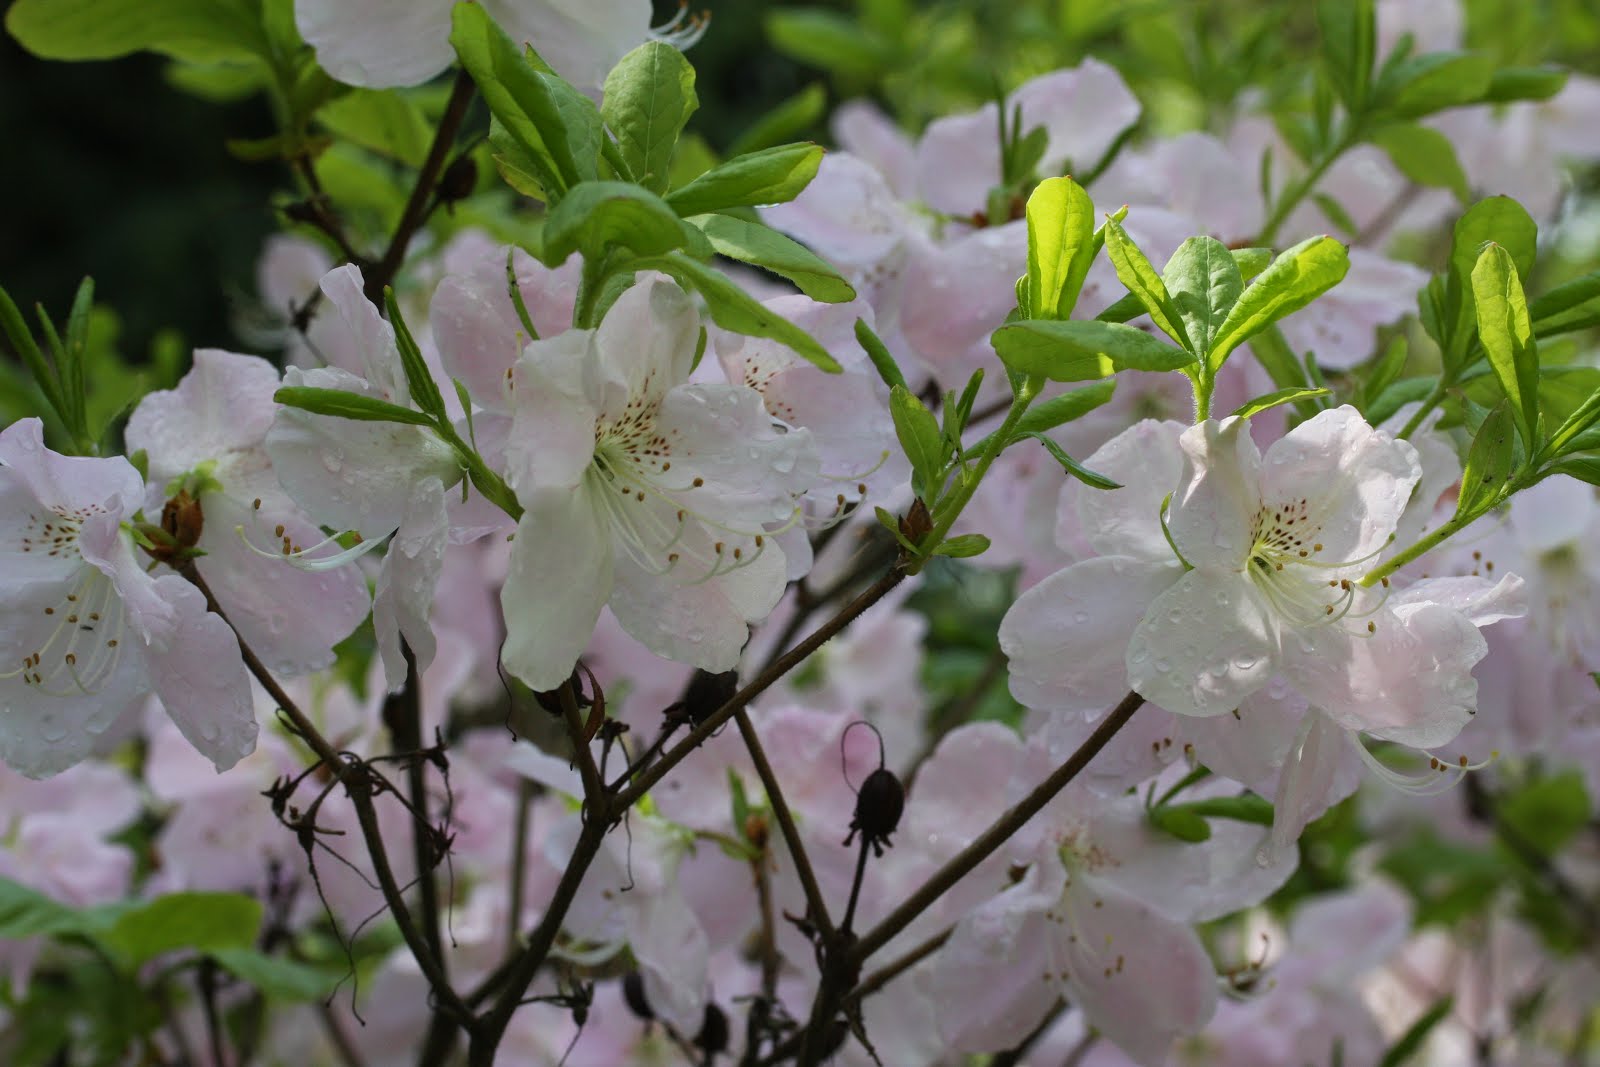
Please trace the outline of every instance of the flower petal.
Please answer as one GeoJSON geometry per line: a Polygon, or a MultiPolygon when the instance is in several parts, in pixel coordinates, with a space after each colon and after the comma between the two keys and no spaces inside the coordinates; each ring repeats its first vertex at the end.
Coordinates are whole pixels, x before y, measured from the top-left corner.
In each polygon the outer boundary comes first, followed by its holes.
{"type": "Polygon", "coordinates": [[[156,579],[158,593],[172,604],[178,620],[176,633],[166,648],[152,647],[148,652],[151,680],[168,714],[190,743],[223,772],[254,751],[258,730],[250,683],[233,629],[220,617],[207,610],[204,596],[188,581],[174,574],[156,579]]]}
{"type": "Polygon", "coordinates": [[[1130,638],[1145,615],[1146,609],[1183,575],[1178,563],[1154,563],[1117,556],[1084,560],[1045,579],[1020,596],[1003,619],[999,631],[999,645],[1010,660],[1010,692],[1024,705],[1050,711],[1101,711],[1123,697],[1129,688],[1129,674],[1124,668],[1130,638]]]}
{"type": "Polygon", "coordinates": [[[576,490],[538,489],[522,499],[525,510],[513,542],[508,573],[500,598],[508,630],[501,655],[505,668],[537,691],[552,690],[567,680],[592,633],[600,611],[613,591],[612,533],[590,491],[581,486],[576,490]]]}
{"type": "Polygon", "coordinates": [[[1065,973],[1069,1000],[1082,1010],[1090,1022],[1137,1063],[1149,1067],[1163,1065],[1173,1042],[1181,1036],[1198,1032],[1213,1015],[1218,1000],[1215,968],[1195,932],[1186,924],[1176,922],[1099,879],[1078,874],[1068,886],[1061,905],[1067,913],[1052,928],[1051,944],[1056,968],[1065,973]]]}
{"type": "Polygon", "coordinates": [[[1394,531],[1422,472],[1415,448],[1373,429],[1353,407],[1344,406],[1324,411],[1296,427],[1268,449],[1261,479],[1261,498],[1264,508],[1305,507],[1305,512],[1295,530],[1296,536],[1322,544],[1317,558],[1329,562],[1364,559],[1382,549],[1394,531]]]}
{"type": "Polygon", "coordinates": [[[279,384],[279,371],[266,360],[216,349],[195,350],[193,366],[174,389],[147,393],[129,417],[124,438],[129,454],[143,449],[149,457],[149,480],[160,484],[209,460],[219,460],[233,452],[253,449],[263,441],[273,419],[273,395],[279,384]]]}
{"type": "Polygon", "coordinates": [[[318,64],[334,78],[346,84],[368,88],[387,88],[422,84],[447,68],[453,56],[449,43],[451,3],[439,3],[434,0],[294,0],[295,26],[315,51],[318,64]]]}
{"type": "Polygon", "coordinates": [[[401,647],[402,639],[412,651],[419,674],[431,665],[438,645],[431,624],[431,610],[450,529],[443,484],[437,478],[429,477],[417,484],[406,513],[387,550],[377,581],[373,601],[373,625],[390,693],[401,690],[408,674],[401,647]]]}
{"type": "Polygon", "coordinates": [[[1183,453],[1178,442],[1186,427],[1176,422],[1144,419],[1111,439],[1083,461],[1087,467],[1122,484],[1122,489],[1096,490],[1070,481],[1062,495],[1062,509],[1075,505],[1078,520],[1091,545],[1102,555],[1126,555],[1164,563],[1174,558],[1161,526],[1161,503],[1178,484],[1183,472],[1183,453]]]}
{"type": "Polygon", "coordinates": [[[1178,438],[1184,456],[1179,482],[1170,502],[1168,528],[1176,545],[1191,565],[1241,569],[1251,547],[1254,524],[1261,506],[1260,482],[1261,456],[1249,433],[1247,421],[1231,417],[1220,422],[1209,420],[1191,427],[1178,438]]]}
{"type": "Polygon", "coordinates": [[[1264,686],[1275,671],[1277,643],[1267,607],[1250,581],[1241,574],[1200,569],[1189,572],[1150,603],[1126,650],[1127,676],[1132,688],[1153,703],[1181,715],[1218,715],[1234,711],[1247,696],[1264,686]]]}

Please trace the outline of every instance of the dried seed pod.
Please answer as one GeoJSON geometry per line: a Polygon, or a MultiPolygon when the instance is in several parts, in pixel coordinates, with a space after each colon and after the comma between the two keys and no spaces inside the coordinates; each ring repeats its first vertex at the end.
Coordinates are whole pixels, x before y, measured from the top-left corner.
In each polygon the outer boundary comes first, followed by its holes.
{"type": "Polygon", "coordinates": [[[726,1013],[714,1003],[707,1002],[702,1026],[692,1043],[710,1056],[724,1052],[728,1047],[730,1036],[729,1022],[726,1013]]]}
{"type": "MultiPolygon", "coordinates": [[[[905,801],[905,788],[897,776],[884,765],[884,752],[880,733],[879,738],[880,754],[879,767],[870,773],[856,792],[856,801],[849,834],[843,844],[850,845],[857,832],[861,833],[864,844],[872,846],[875,856],[881,856],[884,848],[893,846],[890,836],[896,829],[904,811],[905,801]]],[[[865,722],[857,722],[846,728],[845,734],[857,725],[865,726],[877,734],[876,728],[865,722]]],[[[841,758],[843,754],[844,735],[841,739],[841,758]]]]}

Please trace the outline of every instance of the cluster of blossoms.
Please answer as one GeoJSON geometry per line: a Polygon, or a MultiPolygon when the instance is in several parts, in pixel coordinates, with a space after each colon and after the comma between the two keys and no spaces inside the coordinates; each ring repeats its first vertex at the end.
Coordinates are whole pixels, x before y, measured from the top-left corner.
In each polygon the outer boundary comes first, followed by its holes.
{"type": "MultiPolygon", "coordinates": [[[[1503,323],[1484,282],[1521,230],[1470,230],[1465,266],[1439,282],[1397,250],[1454,222],[1458,206],[1368,142],[1306,161],[1268,115],[1243,114],[1220,132],[1135,140],[1143,105],[1116,70],[1094,59],[1029,81],[999,104],[936,120],[914,141],[868,103],[842,106],[813,180],[759,182],[744,200],[706,201],[743,181],[737,159],[685,183],[636,168],[628,131],[595,126],[587,166],[553,129],[630,121],[619,99],[635,44],[659,67],[707,29],[687,15],[652,31],[647,4],[522,1],[396,5],[295,0],[296,33],[328,77],[366,90],[424,84],[459,58],[490,106],[501,172],[540,185],[549,208],[529,249],[471,224],[420,247],[401,275],[300,232],[271,240],[258,281],[280,359],[201,348],[179,382],[138,398],[121,431],[126,457],[68,453],[59,427],[28,417],[1,429],[0,922],[8,981],[0,1025],[31,1035],[75,943],[100,941],[156,1007],[125,1038],[154,1063],[874,1063],[934,1067],[975,1062],[1179,1065],[1377,1064],[1419,1017],[1434,1063],[1562,1064],[1593,1052],[1597,997],[1594,842],[1552,861],[1492,801],[1528,781],[1572,782],[1587,824],[1600,782],[1600,567],[1591,436],[1600,397],[1544,408],[1521,263],[1499,282],[1503,323]],[[1444,840],[1455,856],[1501,836],[1582,939],[1563,957],[1510,893],[1487,893],[1468,923],[1424,925],[1406,866],[1348,848],[1337,874],[1306,828],[1340,814],[1358,839],[1444,840]],[[248,897],[255,926],[137,951],[118,921],[173,895],[248,897]],[[1445,369],[1405,381],[1377,338],[1405,329],[1420,299],[1445,369]],[[739,266],[721,276],[689,253],[706,243],[739,266]],[[978,646],[956,695],[938,679],[978,646]],[[669,244],[652,204],[680,211],[669,244]],[[1020,335],[1059,345],[1029,356],[1020,335]]],[[[1413,129],[1449,141],[1472,192],[1515,196],[1532,226],[1560,210],[1559,164],[1599,160],[1600,81],[1574,76],[1545,100],[1438,110],[1413,129]]],[[[1379,3],[1373,69],[1461,43],[1454,4],[1379,3]]],[[[62,1032],[62,1062],[93,1044],[62,1032]]]]}

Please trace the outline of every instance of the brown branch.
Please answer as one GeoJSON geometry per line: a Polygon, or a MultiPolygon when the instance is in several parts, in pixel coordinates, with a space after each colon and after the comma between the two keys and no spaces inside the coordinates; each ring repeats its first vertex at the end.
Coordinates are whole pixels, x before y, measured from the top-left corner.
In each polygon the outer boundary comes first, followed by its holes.
{"type": "Polygon", "coordinates": [[[706,718],[681,741],[642,771],[634,783],[616,797],[615,811],[623,811],[638,801],[673,768],[741,709],[846,627],[904,579],[906,573],[897,566],[888,571],[799,644],[776,659],[750,683],[739,690],[729,701],[706,718]]]}
{"type": "Polygon", "coordinates": [[[426,219],[434,189],[476,89],[470,75],[463,69],[457,73],[446,108],[395,231],[384,254],[365,279],[365,292],[369,300],[382,307],[384,288],[392,283],[403,262],[411,240],[426,219]]]}

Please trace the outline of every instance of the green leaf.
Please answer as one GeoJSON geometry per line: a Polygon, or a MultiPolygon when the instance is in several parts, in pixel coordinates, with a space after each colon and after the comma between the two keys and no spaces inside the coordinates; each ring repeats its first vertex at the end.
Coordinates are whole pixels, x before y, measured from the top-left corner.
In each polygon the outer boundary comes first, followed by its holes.
{"type": "Polygon", "coordinates": [[[1391,384],[1397,381],[1404,370],[1408,357],[1408,344],[1404,336],[1395,336],[1389,343],[1382,354],[1373,364],[1361,388],[1359,407],[1365,412],[1391,384]]]}
{"type": "Polygon", "coordinates": [[[1032,405],[1022,416],[1016,427],[1019,432],[1043,432],[1077,419],[1108,402],[1113,397],[1116,379],[1106,379],[1058,395],[1032,405]]]}
{"type": "Polygon", "coordinates": [[[1497,244],[1490,244],[1481,255],[1470,274],[1480,341],[1507,397],[1511,402],[1518,429],[1529,452],[1537,449],[1539,409],[1538,390],[1539,369],[1536,343],[1533,338],[1527,305],[1516,267],[1506,249],[1497,244]]]}
{"type": "Polygon", "coordinates": [[[1026,222],[1028,239],[1027,298],[1026,306],[1030,318],[1066,320],[1070,317],[1098,247],[1094,239],[1094,207],[1087,193],[1069,177],[1058,177],[1041,182],[1026,202],[1026,222]]]}
{"type": "Polygon", "coordinates": [[[1325,388],[1291,387],[1258,397],[1241,406],[1231,414],[1236,417],[1245,418],[1280,405],[1332,394],[1330,390],[1325,388]]]}
{"type": "Polygon", "coordinates": [[[1209,367],[1215,372],[1235,348],[1279,320],[1302,308],[1341,281],[1350,267],[1346,247],[1329,236],[1311,237],[1285,251],[1245,289],[1218,330],[1206,357],[1209,367]]]}
{"type": "Polygon", "coordinates": [[[443,396],[402,316],[391,287],[386,286],[384,296],[389,321],[395,332],[397,349],[405,376],[411,401],[417,408],[441,422],[447,419],[443,396]]]}
{"type": "Polygon", "coordinates": [[[97,920],[96,912],[77,909],[60,903],[35,890],[5,878],[0,878],[0,939],[13,940],[35,936],[88,935],[100,930],[105,924],[97,920]]]}
{"type": "Polygon", "coordinates": [[[1000,359],[1013,371],[1065,382],[1100,379],[1124,369],[1161,371],[1179,369],[1194,362],[1192,354],[1168,344],[1133,326],[1095,321],[1026,320],[1003,326],[990,339],[1000,359]]]}
{"type": "Polygon", "coordinates": [[[1581,440],[1580,435],[1600,420],[1600,390],[1593,393],[1572,412],[1550,436],[1542,451],[1543,457],[1558,456],[1574,449],[1570,447],[1581,440]]]}
{"type": "Polygon", "coordinates": [[[1266,826],[1272,825],[1274,818],[1274,808],[1271,802],[1253,792],[1234,796],[1222,796],[1203,799],[1174,806],[1204,817],[1223,818],[1266,826]]]}
{"type": "Polygon", "coordinates": [[[1083,466],[1074,459],[1053,439],[1040,432],[1026,432],[1017,434],[1018,437],[1028,437],[1039,441],[1068,474],[1084,484],[1100,490],[1113,490],[1119,488],[1123,485],[1104,475],[1083,466]]]}
{"type": "Polygon", "coordinates": [[[827,109],[827,92],[821,83],[812,83],[799,92],[783,101],[739,135],[728,148],[728,155],[736,156],[771,147],[802,137],[808,130],[822,121],[827,109]]]}
{"type": "Polygon", "coordinates": [[[891,42],[853,20],[836,12],[815,8],[788,8],[769,12],[764,21],[767,36],[777,51],[803,63],[836,73],[864,78],[874,76],[894,58],[895,50],[891,42]]]}
{"type": "Polygon", "coordinates": [[[1515,831],[1519,838],[1547,857],[1556,856],[1589,822],[1590,804],[1582,775],[1574,769],[1537,779],[1498,802],[1497,818],[1515,831]]]}
{"type": "Polygon", "coordinates": [[[414,167],[420,166],[426,156],[432,141],[432,129],[414,99],[396,92],[358,89],[349,92],[319,109],[316,115],[316,121],[337,136],[380,154],[414,167]]]}
{"type": "Polygon", "coordinates": [[[1181,244],[1164,269],[1162,281],[1174,308],[1183,321],[1185,334],[1198,354],[1208,352],[1218,331],[1242,293],[1244,286],[1241,273],[1232,254],[1219,240],[1204,236],[1188,238],[1181,244]]]}
{"type": "Polygon", "coordinates": [[[234,948],[247,948],[255,943],[264,911],[259,901],[239,893],[207,892],[180,892],[159,897],[123,913],[98,937],[106,946],[136,965],[167,952],[182,949],[205,951],[234,948]]]}
{"type": "Polygon", "coordinates": [[[720,211],[733,207],[756,206],[786,202],[795,198],[814,177],[823,155],[822,147],[808,143],[795,143],[762,150],[727,160],[667,195],[666,201],[676,212],[685,217],[720,211]]]}
{"type": "Polygon", "coordinates": [[[243,0],[16,0],[5,14],[5,27],[24,48],[41,58],[60,60],[95,60],[116,58],[148,49],[188,61],[209,62],[268,56],[268,48],[258,15],[243,0]]]}
{"type": "Polygon", "coordinates": [[[1444,51],[1428,53],[1410,58],[1386,68],[1374,93],[1375,105],[1385,117],[1404,119],[1417,118],[1480,100],[1488,90],[1496,67],[1493,57],[1478,53],[1444,51]]]}
{"type": "Polygon", "coordinates": [[[1442,1021],[1447,1017],[1453,1008],[1453,998],[1446,995],[1433,1004],[1387,1051],[1380,1062],[1378,1067],[1401,1067],[1413,1058],[1422,1048],[1429,1034],[1442,1021]]]}
{"type": "Polygon", "coordinates": [[[1568,456],[1558,461],[1547,469],[1547,475],[1566,475],[1592,485],[1600,486],[1600,457],[1583,455],[1581,456],[1568,456]]]}
{"type": "Polygon", "coordinates": [[[618,148],[637,182],[656,194],[666,192],[669,167],[678,138],[698,105],[694,70],[679,49],[660,41],[649,41],[625,55],[606,77],[601,115],[606,127],[616,136],[618,148]]]}
{"type": "Polygon", "coordinates": [[[0,329],[32,375],[35,383],[64,424],[70,424],[70,414],[65,402],[60,381],[55,370],[46,359],[21,313],[4,288],[0,286],[0,329]]]}
{"type": "Polygon", "coordinates": [[[341,974],[305,963],[267,955],[249,947],[224,947],[211,950],[208,955],[227,971],[251,985],[265,995],[278,1000],[299,1002],[319,1000],[328,996],[339,982],[341,974]]]}
{"type": "Polygon", "coordinates": [[[919,496],[929,496],[941,486],[948,453],[948,446],[935,418],[917,396],[905,388],[897,386],[891,390],[890,412],[900,444],[913,469],[914,477],[913,488],[919,496]]]}
{"type": "Polygon", "coordinates": [[[968,534],[947,538],[934,550],[934,554],[955,558],[968,558],[977,556],[988,550],[991,543],[989,537],[979,534],[968,534]]]}
{"type": "Polygon", "coordinates": [[[1471,518],[1486,513],[1498,503],[1516,465],[1515,417],[1509,400],[1502,400],[1483,421],[1470,448],[1462,478],[1455,515],[1459,518],[1471,518]]]}
{"type": "Polygon", "coordinates": [[[1540,101],[1552,98],[1565,87],[1570,74],[1567,70],[1551,67],[1507,67],[1495,71],[1481,99],[1485,103],[1504,103],[1518,101],[1540,101]]]}
{"type": "Polygon", "coordinates": [[[858,317],[855,327],[855,335],[879,375],[881,380],[892,389],[897,386],[904,389],[909,387],[903,374],[887,347],[866,322],[858,317]]]}
{"type": "Polygon", "coordinates": [[[388,422],[428,426],[434,425],[432,418],[420,411],[387,402],[377,398],[343,390],[297,386],[279,388],[274,395],[275,401],[286,406],[298,408],[320,415],[364,421],[388,422]]]}
{"type": "Polygon", "coordinates": [[[1248,283],[1269,266],[1273,258],[1272,249],[1263,247],[1249,247],[1238,249],[1229,249],[1240,270],[1242,282],[1248,283]]]}
{"type": "Polygon", "coordinates": [[[687,222],[704,233],[716,253],[775,273],[790,280],[807,296],[824,303],[842,303],[855,299],[856,291],[831,265],[797,242],[763,224],[719,214],[690,217],[687,222]]]}
{"type": "Polygon", "coordinates": [[[1316,12],[1322,43],[1322,55],[1331,84],[1348,111],[1358,115],[1363,109],[1369,92],[1376,47],[1376,21],[1373,0],[1320,0],[1316,12]]]}
{"type": "Polygon", "coordinates": [[[1460,372],[1475,325],[1471,274],[1484,248],[1491,242],[1501,244],[1510,255],[1520,277],[1530,276],[1536,255],[1537,226],[1525,209],[1509,196],[1493,196],[1480,201],[1464,212],[1454,227],[1449,273],[1444,289],[1439,324],[1448,334],[1441,339],[1447,371],[1460,372]]]}
{"type": "Polygon", "coordinates": [[[1212,833],[1211,828],[1204,818],[1185,807],[1175,806],[1158,806],[1148,810],[1148,818],[1153,826],[1175,838],[1188,843],[1199,843],[1208,840],[1212,833]]]}
{"type": "Polygon", "coordinates": [[[1372,142],[1384,151],[1398,170],[1409,180],[1423,186],[1448,188],[1463,204],[1470,198],[1470,185],[1458,159],[1454,146],[1448,137],[1433,128],[1414,123],[1386,125],[1372,138],[1372,142]]]}
{"type": "Polygon", "coordinates": [[[638,264],[641,268],[653,267],[671,275],[687,288],[697,290],[705,300],[713,321],[722,328],[749,335],[772,339],[788,346],[810,362],[830,373],[839,373],[843,369],[824,347],[802,329],[757,301],[723,274],[678,252],[669,253],[638,264]]]}
{"type": "Polygon", "coordinates": [[[1600,269],[1571,280],[1548,291],[1530,303],[1529,312],[1535,336],[1541,338],[1569,331],[1577,324],[1577,328],[1587,328],[1587,323],[1600,313],[1600,269]]]}
{"type": "Polygon", "coordinates": [[[1108,219],[1104,227],[1104,238],[1107,251],[1119,279],[1140,302],[1157,326],[1183,348],[1193,351],[1192,345],[1184,333],[1182,321],[1173,305],[1162,280],[1144,254],[1115,219],[1108,219]]]}
{"type": "Polygon", "coordinates": [[[602,126],[600,115],[592,101],[532,62],[478,4],[453,5],[451,43],[505,133],[523,148],[533,176],[551,197],[559,197],[578,182],[597,178],[602,126]]]}
{"type": "Polygon", "coordinates": [[[590,262],[602,260],[613,248],[625,248],[637,256],[656,256],[688,246],[690,253],[700,259],[709,256],[711,247],[702,234],[677,216],[662,199],[637,184],[613,181],[590,181],[575,186],[549,212],[544,222],[540,259],[548,266],[558,266],[579,249],[590,262]]]}

